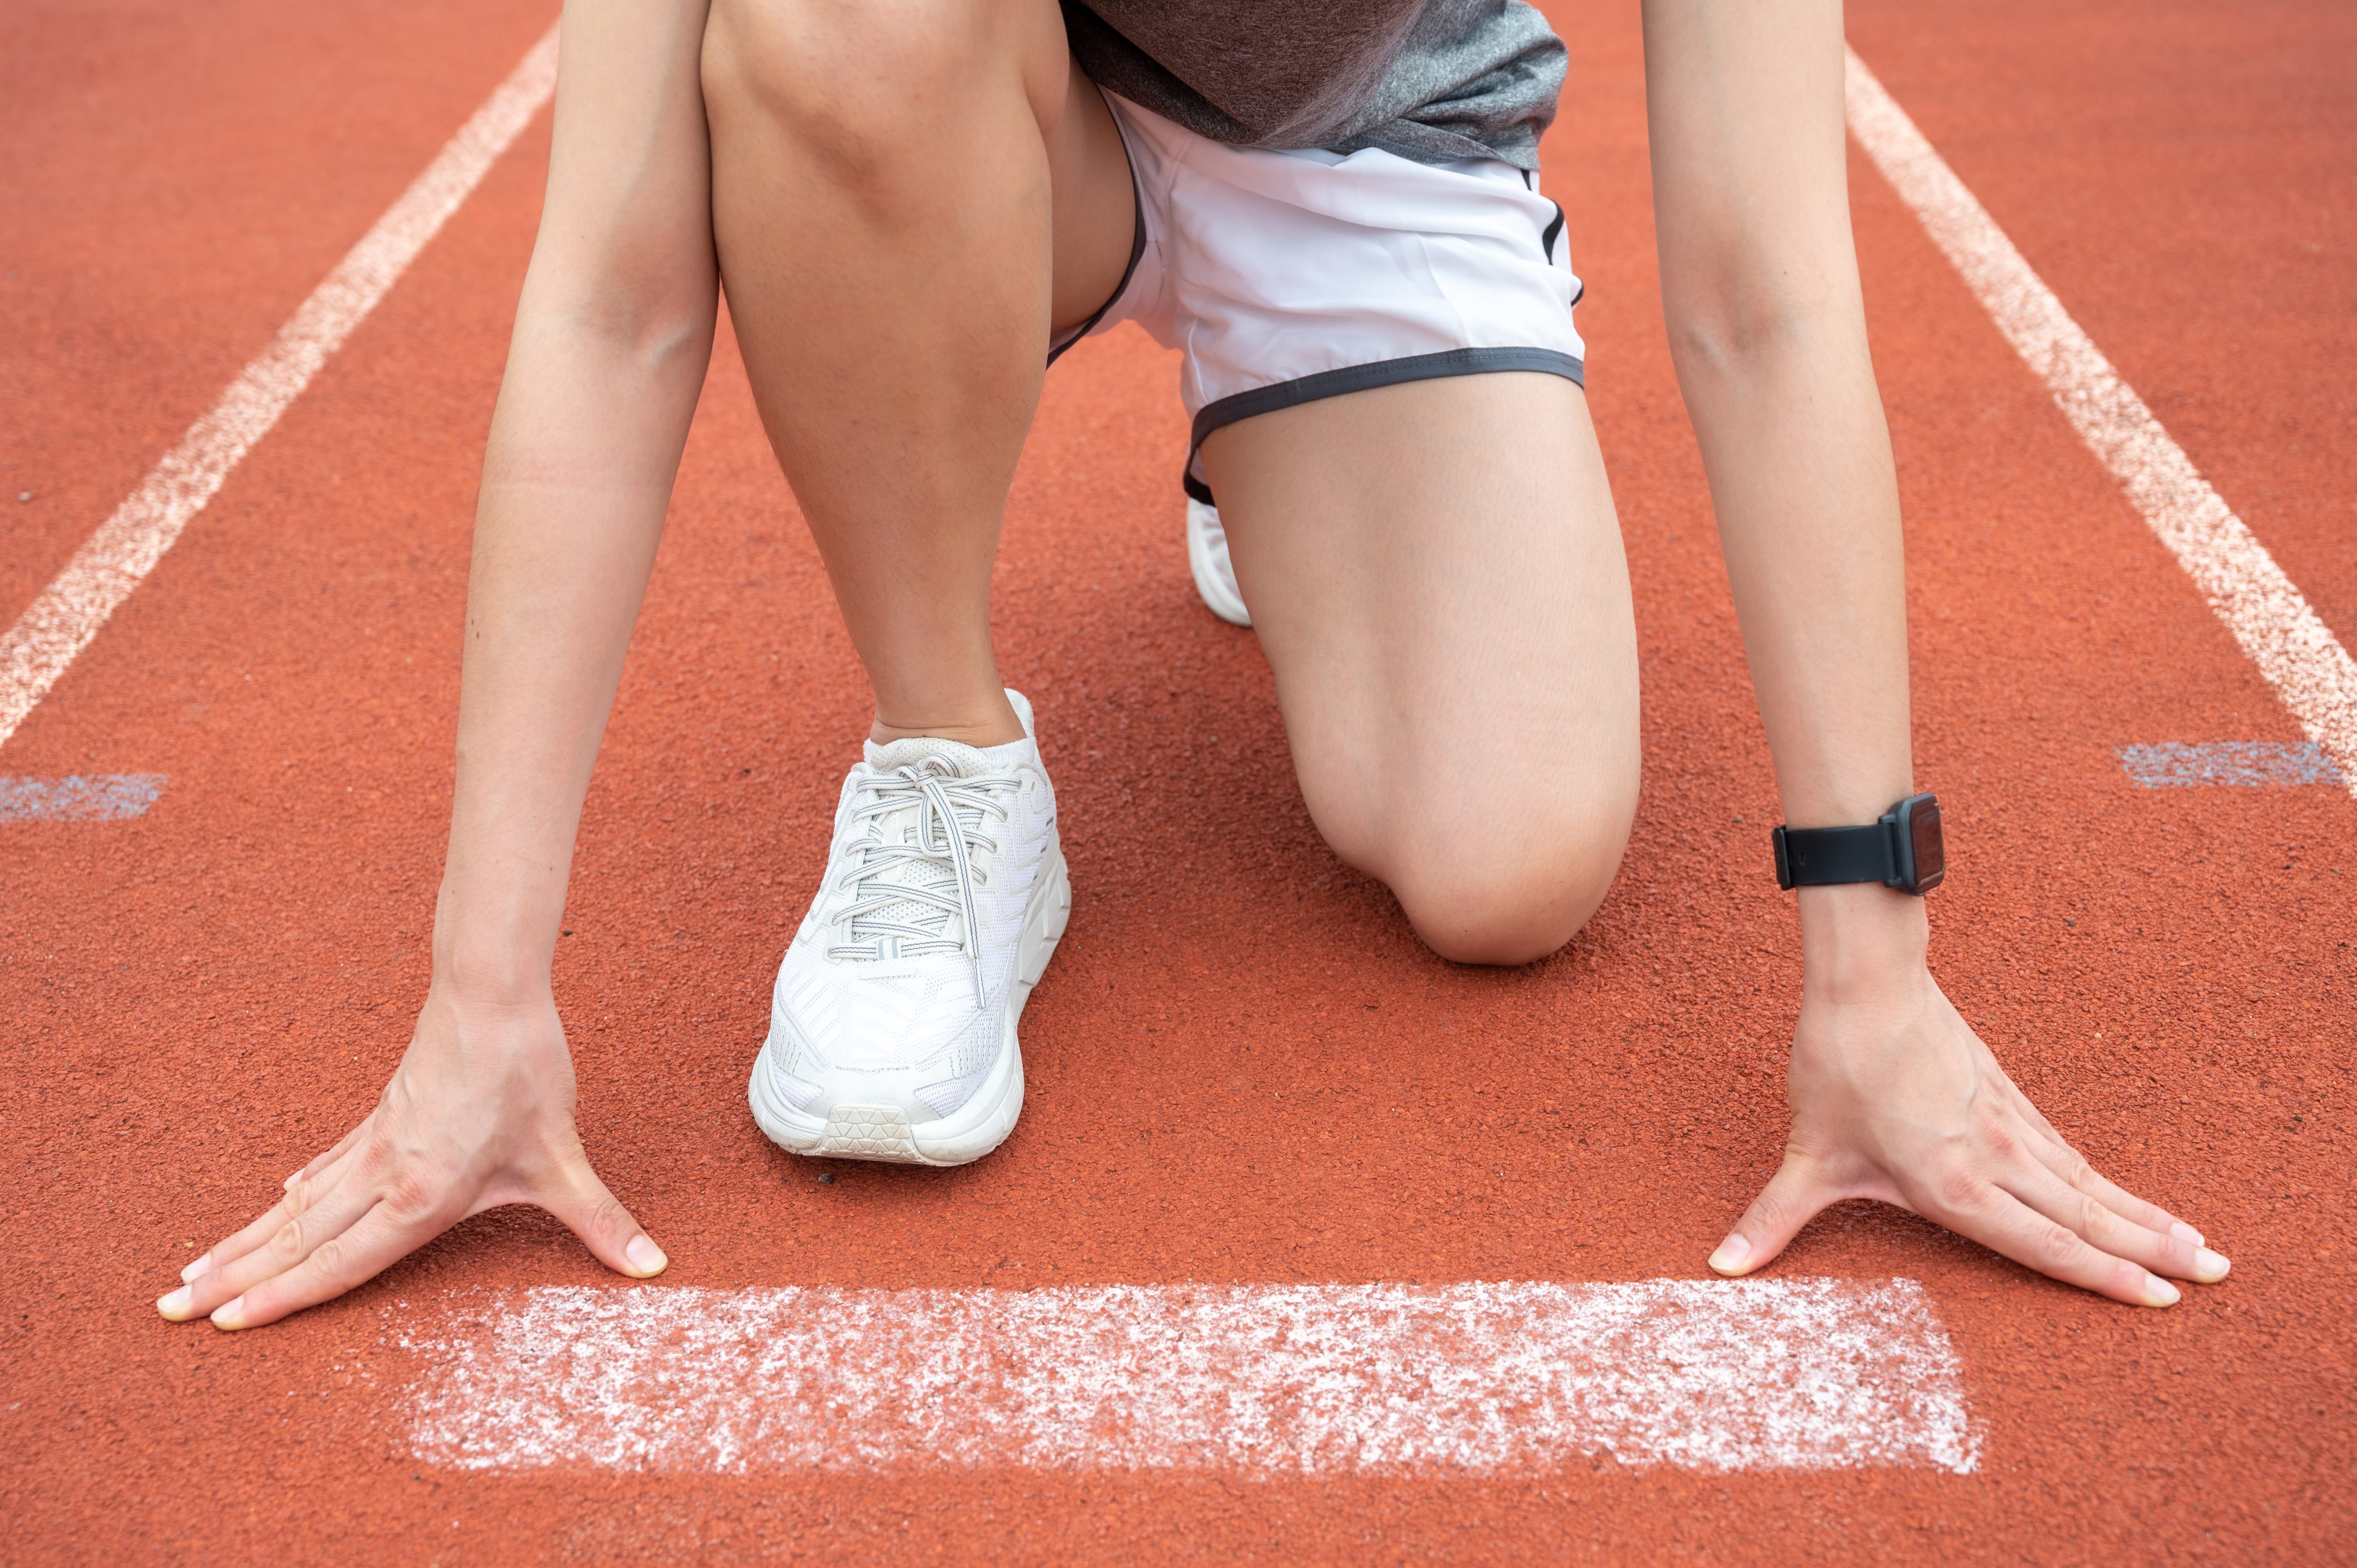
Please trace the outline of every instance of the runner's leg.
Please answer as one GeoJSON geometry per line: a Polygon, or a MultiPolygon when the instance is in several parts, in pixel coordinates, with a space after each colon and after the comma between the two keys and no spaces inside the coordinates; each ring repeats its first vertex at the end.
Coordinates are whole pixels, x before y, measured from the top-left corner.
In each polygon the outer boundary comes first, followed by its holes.
{"type": "Polygon", "coordinates": [[[768,433],[819,545],[877,700],[876,739],[923,734],[990,746],[1022,735],[996,674],[988,628],[991,568],[1008,484],[1038,402],[1050,331],[1084,321],[1117,286],[1133,248],[1133,199],[1126,158],[1103,99],[1072,63],[1054,0],[927,0],[886,5],[850,0],[716,0],[706,32],[704,81],[712,135],[716,232],[729,306],[768,433]]]}
{"type": "Polygon", "coordinates": [[[1613,506],[1580,388],[1552,374],[1499,373],[1413,381],[1306,403],[1218,428],[1201,448],[1246,604],[1271,663],[1304,797],[1321,832],[1340,857],[1390,885],[1420,935],[1441,955],[1467,962],[1521,963],[1560,948],[1599,906],[1624,850],[1639,789],[1638,678],[1630,584],[1613,506]]]}

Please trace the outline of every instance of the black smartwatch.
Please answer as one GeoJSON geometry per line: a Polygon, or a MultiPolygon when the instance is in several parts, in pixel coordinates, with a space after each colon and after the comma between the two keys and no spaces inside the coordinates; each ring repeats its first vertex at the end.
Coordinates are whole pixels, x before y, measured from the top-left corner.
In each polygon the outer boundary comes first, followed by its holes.
{"type": "Polygon", "coordinates": [[[1940,811],[1934,795],[1923,792],[1900,800],[1873,825],[1799,830],[1779,825],[1771,834],[1780,888],[1872,882],[1920,896],[1940,885],[1945,873],[1940,811]]]}

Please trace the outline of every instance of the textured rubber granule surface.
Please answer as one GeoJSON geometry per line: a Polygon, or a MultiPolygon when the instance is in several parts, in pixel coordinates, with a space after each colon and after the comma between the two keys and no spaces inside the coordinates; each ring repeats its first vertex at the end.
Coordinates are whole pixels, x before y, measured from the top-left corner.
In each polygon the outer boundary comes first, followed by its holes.
{"type": "MultiPolygon", "coordinates": [[[[1920,1278],[1955,1341],[1983,1445],[1979,1470],[1711,1475],[1599,1463],[1534,1479],[1287,1482],[1001,1471],[747,1478],[454,1472],[410,1456],[399,1324],[451,1291],[617,1282],[544,1215],[477,1218],[342,1301],[242,1337],[158,1321],[150,1305],[193,1251],[248,1218],[372,1103],[420,998],[444,824],[471,494],[546,160],[544,115],[0,755],[6,775],[165,774],[162,798],[136,821],[0,825],[0,1170],[7,1183],[0,1486],[11,1561],[262,1562],[1665,1559],[2332,1561],[2351,1537],[2352,937],[2357,805],[2335,788],[2139,789],[2115,760],[2122,744],[2300,738],[2276,701],[1870,166],[1853,158],[1857,230],[1908,517],[1920,778],[1947,806],[1953,874],[1933,902],[1936,971],[2030,1095],[2110,1175],[2203,1227],[2236,1270],[2165,1314],[2120,1307],[2048,1282],[1894,1209],[1845,1206],[1806,1230],[1776,1273],[1920,1278]]],[[[1597,922],[1558,957],[1513,973],[1451,968],[1418,945],[1385,891],[1337,864],[1305,816],[1256,645],[1199,605],[1183,558],[1174,361],[1126,329],[1060,362],[1011,501],[997,588],[1003,668],[1036,702],[1076,891],[1072,926],[1025,1017],[1026,1117],[989,1160],[954,1172],[797,1161],[761,1138],[742,1101],[775,963],[822,865],[833,796],[869,715],[857,667],[724,332],[587,819],[557,971],[592,1157],[674,1260],[665,1283],[720,1286],[1690,1278],[1777,1161],[1799,966],[1792,910],[1766,874],[1775,797],[1653,283],[1635,8],[1556,9],[1575,59],[1546,187],[1570,211],[1594,406],[1629,538],[1642,639],[1647,789],[1625,871],[1597,922]]],[[[18,6],[0,20],[6,415],[0,429],[0,617],[16,614],[548,25],[538,5],[285,7],[18,6]]],[[[2342,636],[2357,633],[2347,514],[2350,22],[2335,9],[1873,5],[1851,18],[1857,48],[2342,636]]]]}

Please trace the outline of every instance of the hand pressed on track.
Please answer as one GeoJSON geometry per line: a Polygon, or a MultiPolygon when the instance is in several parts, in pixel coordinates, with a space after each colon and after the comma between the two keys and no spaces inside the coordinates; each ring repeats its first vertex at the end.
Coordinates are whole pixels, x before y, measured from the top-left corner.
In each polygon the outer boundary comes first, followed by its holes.
{"type": "Polygon", "coordinates": [[[2045,1274],[2128,1304],[2167,1307],[2180,1298],[2171,1278],[2214,1283],[2231,1266],[2191,1226],[2112,1184],[2078,1155],[2016,1087],[1922,966],[1914,964],[1884,983],[1851,987],[1837,997],[1805,993],[1788,1079],[1793,1119],[1782,1165],[1709,1261],[1723,1274],[1746,1274],[1770,1262],[1809,1219],[1835,1200],[1869,1197],[1907,1208],[2045,1274]]]}
{"type": "Polygon", "coordinates": [[[565,1223],[611,1269],[640,1279],[662,1273],[668,1260],[593,1172],[576,1130],[574,1070],[552,997],[520,1004],[463,1005],[438,984],[430,992],[404,1058],[369,1117],[287,1181],[283,1200],[188,1266],[182,1286],[157,1301],[163,1316],[178,1322],[206,1315],[226,1330],[262,1326],[356,1286],[471,1214],[505,1204],[535,1203],[565,1223]]]}

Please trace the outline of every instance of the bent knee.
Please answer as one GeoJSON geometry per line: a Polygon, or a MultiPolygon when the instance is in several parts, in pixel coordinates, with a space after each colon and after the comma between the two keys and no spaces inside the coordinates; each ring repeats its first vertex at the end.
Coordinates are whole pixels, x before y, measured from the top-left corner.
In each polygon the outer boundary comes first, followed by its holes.
{"type": "Polygon", "coordinates": [[[845,184],[873,184],[926,134],[928,113],[954,114],[994,55],[1005,55],[1006,29],[996,25],[993,8],[976,0],[922,0],[880,6],[866,0],[713,0],[701,62],[704,94],[716,127],[750,118],[765,122],[789,136],[819,172],[845,184]]]}
{"type": "Polygon", "coordinates": [[[1583,766],[1527,772],[1487,768],[1460,746],[1439,770],[1412,768],[1399,773],[1318,765],[1325,754],[1297,755],[1306,798],[1321,833],[1341,858],[1389,886],[1418,934],[1439,956],[1462,963],[1517,965],[1545,957],[1568,942],[1601,906],[1619,870],[1635,815],[1640,785],[1634,744],[1621,756],[1604,746],[1583,766]]]}
{"type": "Polygon", "coordinates": [[[1553,775],[1542,789],[1515,789],[1508,779],[1476,775],[1447,788],[1428,779],[1404,789],[1313,801],[1313,813],[1329,842],[1344,859],[1388,884],[1419,936],[1440,956],[1465,964],[1518,965],[1543,958],[1567,943],[1600,907],[1618,872],[1634,817],[1637,791],[1634,767],[1625,770],[1601,768],[1583,776],[1553,775]]]}
{"type": "Polygon", "coordinates": [[[1618,870],[1626,838],[1625,824],[1615,832],[1570,835],[1509,859],[1461,854],[1411,858],[1386,877],[1412,925],[1425,942],[1443,958],[1467,964],[1520,965],[1549,955],[1568,942],[1601,906],[1618,870]]]}

